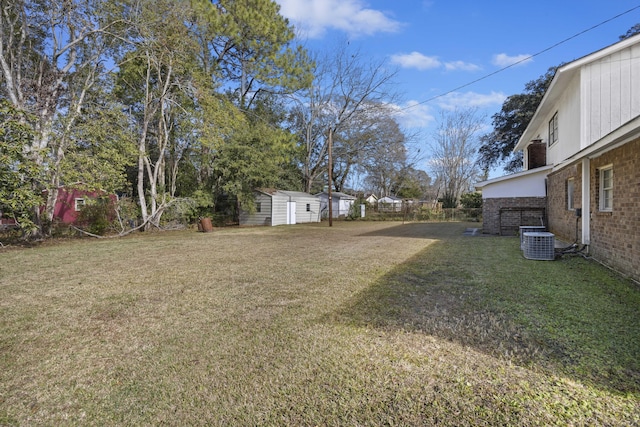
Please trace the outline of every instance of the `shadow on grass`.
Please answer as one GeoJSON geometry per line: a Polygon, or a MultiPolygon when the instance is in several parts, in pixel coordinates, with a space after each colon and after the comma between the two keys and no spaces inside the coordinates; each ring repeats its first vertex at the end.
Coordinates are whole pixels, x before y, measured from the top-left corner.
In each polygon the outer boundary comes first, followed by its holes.
{"type": "Polygon", "coordinates": [[[640,394],[640,288],[594,262],[578,257],[566,258],[553,262],[525,260],[519,252],[519,239],[494,237],[463,237],[464,225],[409,224],[380,231],[386,235],[428,238],[438,240],[412,259],[380,279],[333,314],[332,320],[361,326],[416,331],[462,344],[515,363],[573,379],[611,392],[640,394]]]}
{"type": "Polygon", "coordinates": [[[440,239],[450,237],[458,237],[466,228],[476,228],[480,227],[480,223],[456,223],[417,222],[413,223],[405,223],[395,226],[381,229],[371,232],[362,234],[358,237],[367,237],[372,236],[381,237],[402,237],[428,239],[440,239]]]}

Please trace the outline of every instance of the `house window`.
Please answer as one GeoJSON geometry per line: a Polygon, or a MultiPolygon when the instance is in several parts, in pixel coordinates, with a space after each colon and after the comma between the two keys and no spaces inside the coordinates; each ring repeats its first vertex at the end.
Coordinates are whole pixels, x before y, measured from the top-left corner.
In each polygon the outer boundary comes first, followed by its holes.
{"type": "Polygon", "coordinates": [[[573,210],[575,209],[574,204],[574,196],[575,182],[574,178],[571,178],[567,180],[566,192],[567,196],[567,209],[569,210],[573,210]]]}
{"type": "Polygon", "coordinates": [[[599,169],[599,207],[600,211],[612,211],[613,205],[613,167],[610,165],[599,169]]]}
{"type": "Polygon", "coordinates": [[[85,205],[86,203],[84,198],[75,198],[74,205],[74,210],[77,212],[81,210],[85,205]]]}
{"type": "Polygon", "coordinates": [[[549,122],[549,146],[550,146],[556,142],[557,142],[558,138],[558,113],[556,112],[549,122]]]}
{"type": "Polygon", "coordinates": [[[259,213],[261,212],[261,202],[256,202],[256,212],[259,213]]]}
{"type": "Polygon", "coordinates": [[[308,202],[306,205],[306,212],[310,212],[311,210],[311,206],[308,202]]]}

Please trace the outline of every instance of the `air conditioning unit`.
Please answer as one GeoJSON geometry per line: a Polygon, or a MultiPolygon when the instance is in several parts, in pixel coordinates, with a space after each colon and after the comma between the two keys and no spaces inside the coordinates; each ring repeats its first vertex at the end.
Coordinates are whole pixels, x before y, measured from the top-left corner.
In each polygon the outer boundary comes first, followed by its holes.
{"type": "Polygon", "coordinates": [[[524,245],[523,249],[525,258],[532,260],[555,260],[555,236],[553,233],[545,232],[523,232],[524,241],[524,245]]]}
{"type": "Polygon", "coordinates": [[[542,232],[546,231],[546,227],[544,226],[521,226],[519,227],[520,233],[520,249],[524,251],[524,233],[527,232],[542,232]]]}

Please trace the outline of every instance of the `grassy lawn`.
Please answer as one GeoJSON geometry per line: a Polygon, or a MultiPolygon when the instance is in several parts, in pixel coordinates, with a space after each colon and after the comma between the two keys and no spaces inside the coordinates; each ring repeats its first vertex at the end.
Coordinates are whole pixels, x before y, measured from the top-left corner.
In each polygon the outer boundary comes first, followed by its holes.
{"type": "Polygon", "coordinates": [[[640,425],[640,287],[590,261],[574,256],[554,262],[524,260],[519,250],[519,238],[464,237],[465,223],[422,224],[336,222],[332,228],[322,225],[218,230],[212,233],[178,232],[132,236],[117,240],[84,240],[0,252],[0,425],[457,425],[640,425]]]}

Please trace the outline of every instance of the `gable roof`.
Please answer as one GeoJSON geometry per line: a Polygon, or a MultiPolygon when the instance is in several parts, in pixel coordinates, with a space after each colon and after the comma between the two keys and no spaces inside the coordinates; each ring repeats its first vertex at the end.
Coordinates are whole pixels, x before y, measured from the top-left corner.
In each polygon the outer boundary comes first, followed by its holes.
{"type": "MultiPolygon", "coordinates": [[[[356,197],[345,193],[339,192],[332,192],[332,198],[336,198],[348,200],[354,200],[357,198],[356,197]]],[[[322,192],[317,194],[317,196],[324,195],[328,195],[328,193],[326,192],[322,192]]]]}
{"type": "Polygon", "coordinates": [[[294,191],[284,190],[279,190],[271,188],[262,188],[254,190],[256,191],[272,197],[275,196],[280,195],[292,198],[316,198],[316,196],[310,194],[305,192],[294,191]]]}
{"type": "Polygon", "coordinates": [[[279,190],[279,192],[286,195],[291,197],[300,199],[303,198],[312,198],[317,199],[317,196],[313,195],[309,193],[297,191],[281,190],[279,190]]]}
{"type": "Polygon", "coordinates": [[[379,199],[378,202],[400,202],[400,203],[404,200],[395,196],[391,195],[392,196],[386,196],[379,199]]]}
{"type": "Polygon", "coordinates": [[[255,190],[255,191],[271,196],[277,194],[278,190],[274,188],[259,188],[255,190]]]}
{"type": "Polygon", "coordinates": [[[550,113],[570,82],[579,71],[583,65],[597,61],[628,47],[640,43],[640,34],[638,34],[594,52],[583,57],[568,63],[558,68],[551,82],[530,122],[513,150],[515,152],[525,149],[528,144],[537,137],[533,133],[541,126],[544,119],[550,113]]]}

